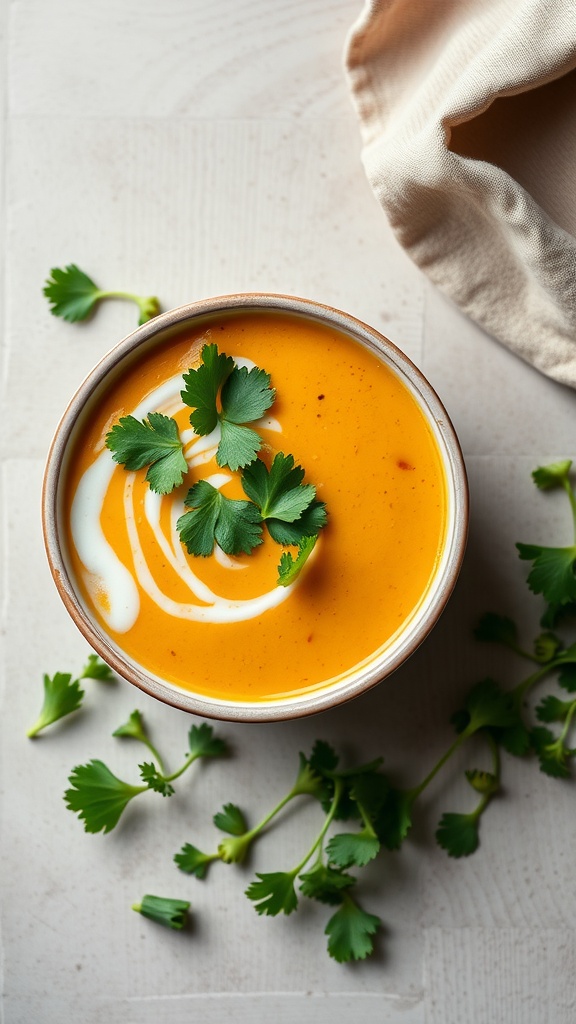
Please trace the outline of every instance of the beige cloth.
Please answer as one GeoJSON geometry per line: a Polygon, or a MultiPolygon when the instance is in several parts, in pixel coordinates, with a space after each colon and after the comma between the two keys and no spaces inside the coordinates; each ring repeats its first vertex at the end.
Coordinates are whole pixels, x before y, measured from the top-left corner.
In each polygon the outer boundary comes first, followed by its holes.
{"type": "Polygon", "coordinates": [[[347,72],[361,124],[365,170],[398,238],[415,262],[476,322],[526,360],[557,380],[576,388],[576,73],[567,74],[576,67],[576,0],[369,0],[351,32],[346,47],[347,72]]]}

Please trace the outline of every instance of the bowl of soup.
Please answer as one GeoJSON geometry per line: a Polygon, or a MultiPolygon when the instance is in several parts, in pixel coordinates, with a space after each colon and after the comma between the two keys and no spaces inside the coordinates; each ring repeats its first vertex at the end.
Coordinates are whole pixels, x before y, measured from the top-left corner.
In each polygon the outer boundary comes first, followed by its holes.
{"type": "Polygon", "coordinates": [[[306,299],[272,294],[245,294],[216,297],[183,306],[150,320],[109,351],[80,386],[61,419],[48,456],[43,488],[43,529],[50,568],[62,601],[87,641],[118,674],[163,702],[201,716],[240,721],[270,721],[294,718],[326,710],[363,693],[392,674],[414,652],[436,623],[453,589],[464,554],[469,516],[466,475],[458,439],[440,399],[415,365],[388,338],[346,313],[306,299]],[[128,422],[150,427],[170,420],[182,471],[167,494],[150,485],[149,466],[127,469],[109,441],[128,422]],[[257,536],[253,547],[234,548],[214,528],[214,516],[189,496],[206,492],[227,509],[247,509],[257,536]],[[266,408],[241,406],[232,428],[234,396],[224,394],[231,366],[236,380],[268,382],[266,408]],[[244,455],[248,468],[222,458],[222,439],[246,429],[257,436],[258,451],[244,455]],[[257,477],[275,494],[274,517],[282,506],[291,524],[275,530],[246,482],[257,477]],[[191,508],[211,537],[199,554],[189,550],[180,526],[191,508]],[[187,389],[201,368],[211,407],[203,429],[187,389]],[[208,355],[226,370],[218,377],[208,364],[208,355]]]}

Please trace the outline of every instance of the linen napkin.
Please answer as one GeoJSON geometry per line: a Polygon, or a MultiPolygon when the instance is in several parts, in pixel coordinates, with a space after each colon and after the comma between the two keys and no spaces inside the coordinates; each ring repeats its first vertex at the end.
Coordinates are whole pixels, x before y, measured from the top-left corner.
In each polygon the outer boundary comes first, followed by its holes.
{"type": "Polygon", "coordinates": [[[417,265],[477,323],[548,376],[576,388],[576,73],[570,74],[576,66],[576,0],[368,0],[346,43],[346,66],[363,138],[363,161],[370,182],[398,238],[417,265]]]}

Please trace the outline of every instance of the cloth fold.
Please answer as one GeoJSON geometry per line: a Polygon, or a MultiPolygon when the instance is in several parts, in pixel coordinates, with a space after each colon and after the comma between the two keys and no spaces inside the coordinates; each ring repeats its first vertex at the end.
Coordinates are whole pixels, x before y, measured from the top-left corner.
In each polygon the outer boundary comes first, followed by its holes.
{"type": "Polygon", "coordinates": [[[346,68],[361,127],[364,165],[370,182],[398,238],[417,265],[479,325],[541,371],[564,384],[576,388],[576,248],[574,207],[575,175],[571,155],[576,155],[576,74],[568,74],[576,68],[576,0],[369,0],[349,35],[346,47],[346,68]],[[554,112],[562,111],[552,140],[539,91],[560,77],[568,102],[554,104],[554,112]],[[554,184],[555,193],[546,211],[542,202],[552,170],[567,161],[567,174],[554,184]],[[520,131],[515,117],[515,101],[502,98],[522,95],[520,131]],[[540,95],[531,120],[528,92],[534,90],[540,95]],[[563,190],[567,191],[566,223],[559,224],[563,190]],[[491,116],[497,103],[506,116],[491,116]]]}

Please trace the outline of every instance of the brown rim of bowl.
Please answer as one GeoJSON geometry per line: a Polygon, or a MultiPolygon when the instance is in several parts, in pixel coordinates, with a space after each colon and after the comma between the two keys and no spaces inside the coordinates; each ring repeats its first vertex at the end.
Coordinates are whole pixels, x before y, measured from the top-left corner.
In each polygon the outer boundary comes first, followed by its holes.
{"type": "Polygon", "coordinates": [[[418,648],[437,622],[454,588],[463,561],[468,529],[468,490],[466,472],[459,441],[445,409],[433,388],[412,361],[382,334],[360,320],[333,307],[295,296],[253,292],[211,297],[173,309],[150,320],[114,346],[98,363],[80,386],[64,412],[49,449],[42,491],[42,528],[50,570],[61,598],[75,624],[96,652],[120,675],[148,694],[176,708],[205,717],[238,722],[257,722],[289,720],[311,715],[338,706],[367,691],[395,671],[418,648]],[[349,335],[386,358],[402,379],[419,395],[420,403],[441,440],[442,459],[451,488],[454,511],[443,571],[423,619],[416,618],[416,625],[392,650],[390,658],[383,653],[384,664],[368,663],[354,678],[294,699],[293,704],[280,700],[250,704],[222,702],[176,688],[149,675],[132,664],[88,616],[78,599],[68,572],[59,537],[59,479],[66,450],[78,416],[95,389],[124,358],[142,344],[167,330],[208,315],[235,310],[273,310],[312,317],[349,335]]]}

